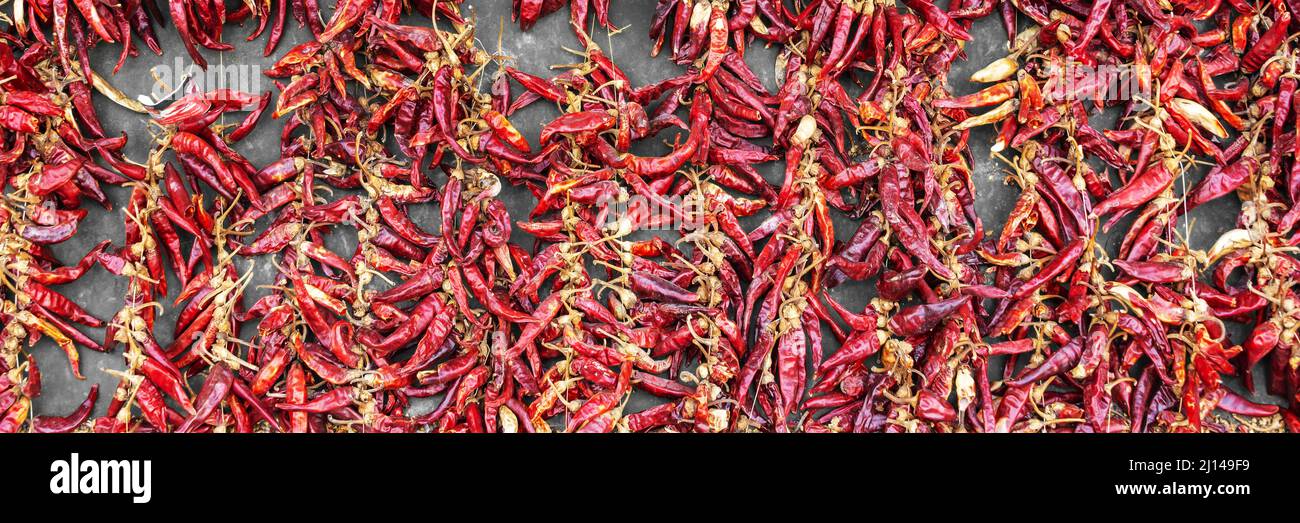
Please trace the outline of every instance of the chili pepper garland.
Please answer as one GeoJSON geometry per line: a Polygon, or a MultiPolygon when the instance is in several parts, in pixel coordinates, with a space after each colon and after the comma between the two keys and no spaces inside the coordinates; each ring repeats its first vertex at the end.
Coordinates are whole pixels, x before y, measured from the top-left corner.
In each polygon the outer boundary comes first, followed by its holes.
{"type": "Polygon", "coordinates": [[[550,78],[529,74],[479,47],[476,23],[454,2],[345,0],[325,18],[315,0],[248,2],[227,13],[224,2],[172,1],[164,13],[153,0],[19,2],[0,41],[0,174],[3,178],[0,431],[721,432],[1298,431],[1297,223],[1296,54],[1292,2],[1096,3],[904,0],[661,0],[652,8],[650,53],[681,66],[680,75],[636,86],[590,32],[616,33],[608,0],[515,0],[512,13],[523,30],[567,6],[578,58],[550,78]],[[158,54],[156,28],[174,27],[194,63],[207,64],[198,50],[226,51],[225,23],[251,22],[251,40],[267,32],[266,55],[275,53],[290,16],[314,37],[284,52],[267,72],[280,94],[192,90],[160,110],[131,101],[91,68],[88,49],[100,42],[122,46],[114,72],[143,44],[158,54]],[[31,415],[42,381],[29,347],[43,335],[57,343],[80,379],[79,347],[124,354],[107,413],[95,410],[98,387],[68,416],[31,415]],[[124,245],[100,242],[75,265],[63,266],[47,247],[75,237],[85,198],[110,207],[100,184],[125,186],[124,245]],[[977,91],[955,94],[945,78],[969,42],[1000,37],[971,33],[971,21],[997,12],[1007,29],[1008,53],[971,75],[977,91]],[[97,265],[128,282],[121,310],[105,322],[55,290],[97,265]],[[1020,194],[1000,231],[987,231],[976,209],[974,165],[997,161],[1020,194]],[[92,106],[94,92],[150,118],[149,157],[139,164],[120,154],[129,137],[107,137],[92,106]],[[1242,201],[1237,222],[1207,249],[1191,248],[1189,211],[1232,194],[1242,201]],[[283,125],[278,160],[257,167],[234,148],[270,111],[283,125]],[[560,110],[531,143],[510,118],[536,102],[560,110]],[[743,60],[754,43],[778,49],[774,91],[743,60]],[[507,184],[530,191],[537,203],[526,216],[511,216],[499,198],[507,184]],[[833,288],[864,281],[873,295],[861,311],[837,302],[833,288]],[[972,157],[971,129],[994,128],[991,159],[972,157]],[[246,304],[255,265],[275,268],[265,295],[246,304]],[[156,317],[171,306],[180,311],[172,340],[155,337],[156,317]],[[1275,404],[1254,403],[1228,383],[1238,381],[1252,394],[1260,372],[1275,404]],[[660,157],[633,154],[633,144],[667,138],[671,150],[660,157]],[[1134,91],[1108,100],[1103,89],[1123,80],[1134,91]],[[629,407],[634,393],[659,398],[651,408],[629,407]],[[773,184],[755,166],[771,163],[783,173],[773,184]],[[1234,343],[1227,324],[1247,324],[1247,337],[1234,343]],[[1119,110],[1117,124],[1100,126],[1097,112],[1119,110]],[[326,238],[345,238],[352,254],[332,251],[326,238]],[[1100,236],[1114,230],[1119,247],[1107,250],[1100,236]],[[223,115],[241,112],[240,124],[222,125],[223,115]],[[80,330],[104,328],[102,344],[80,330]]]}

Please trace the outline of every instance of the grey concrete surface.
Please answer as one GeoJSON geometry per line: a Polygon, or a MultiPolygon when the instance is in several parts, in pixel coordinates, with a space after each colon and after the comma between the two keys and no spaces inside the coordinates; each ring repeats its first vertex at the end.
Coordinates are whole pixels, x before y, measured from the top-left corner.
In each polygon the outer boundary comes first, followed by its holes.
{"type": "MultiPolygon", "coordinates": [[[[545,76],[555,74],[549,66],[576,62],[577,57],[564,49],[579,47],[567,24],[567,8],[540,21],[530,32],[521,32],[509,17],[510,0],[468,0],[466,12],[478,18],[478,38],[483,48],[504,55],[518,69],[545,76]],[[498,50],[498,31],[503,33],[498,50]]],[[[33,414],[64,414],[81,402],[92,384],[99,383],[102,391],[96,412],[103,412],[118,380],[101,369],[122,369],[121,351],[107,354],[80,349],[85,381],[74,379],[61,350],[44,340],[33,351],[44,377],[44,391],[34,404],[33,414]]],[[[655,2],[651,0],[615,0],[611,20],[627,29],[612,37],[599,30],[592,34],[637,85],[679,74],[684,70],[663,56],[649,57],[651,43],[646,32],[655,2]]],[[[121,48],[102,44],[92,52],[93,67],[130,96],[154,92],[152,69],[178,77],[190,61],[171,27],[158,31],[166,54],[158,58],[142,48],[142,55],[131,58],[118,74],[109,75],[121,48]]],[[[994,131],[980,127],[971,138],[977,187],[977,209],[989,231],[999,230],[1019,191],[1003,183],[1001,167],[987,155],[994,131]]],[[[234,51],[223,53],[203,52],[213,66],[245,65],[255,72],[273,63],[275,58],[310,35],[289,18],[285,37],[271,58],[261,56],[266,36],[251,42],[244,42],[253,25],[226,27],[224,40],[237,46],[234,51]]],[[[953,92],[964,95],[976,89],[965,80],[973,71],[1006,54],[1006,37],[1000,23],[992,17],[976,22],[966,56],[955,64],[949,77],[953,92]]],[[[100,318],[111,318],[121,306],[127,282],[95,266],[81,281],[58,288],[100,318]]],[[[76,260],[98,241],[107,238],[120,246],[123,238],[123,215],[120,204],[106,210],[90,205],[90,213],[74,239],[53,248],[62,261],[76,260]]],[[[125,154],[132,159],[143,162],[149,146],[145,119],[98,96],[95,103],[105,128],[110,133],[125,132],[131,138],[125,154]]],[[[1192,246],[1205,249],[1222,231],[1232,228],[1237,212],[1237,201],[1230,196],[1193,211],[1192,246]]],[[[269,110],[254,132],[235,147],[258,166],[277,160],[281,122],[270,119],[269,110]]],[[[541,123],[557,114],[547,104],[535,104],[511,118],[535,144],[541,123]]],[[[748,63],[774,91],[774,49],[766,49],[757,41],[747,52],[748,63]]],[[[526,190],[508,185],[501,195],[515,218],[527,216],[535,201],[526,190]]],[[[860,308],[867,300],[867,285],[847,283],[830,293],[847,305],[860,308]]],[[[247,304],[266,291],[254,287],[270,282],[274,269],[268,258],[246,261],[257,274],[247,304]]],[[[171,340],[177,310],[168,299],[155,334],[164,343],[171,340]]],[[[330,249],[348,255],[355,247],[354,235],[336,234],[328,240],[330,249]]],[[[839,239],[846,239],[857,225],[836,213],[835,224],[839,239]]],[[[636,146],[641,155],[666,150],[657,140],[647,140],[636,146]]],[[[771,182],[780,183],[780,161],[760,167],[771,182]]],[[[433,206],[412,210],[413,218],[432,225],[433,206]]],[[[634,412],[658,400],[640,394],[627,407],[634,412]]],[[[105,188],[114,202],[124,202],[128,192],[123,188],[105,188]]],[[[276,90],[270,78],[242,78],[260,83],[261,90],[276,90]]],[[[515,239],[531,246],[531,239],[516,229],[515,239]]],[[[746,226],[756,225],[765,215],[745,219],[746,226]]],[[[86,330],[94,339],[102,338],[102,330],[86,330]]],[[[331,2],[321,2],[327,19],[331,2]]],[[[171,281],[173,299],[177,284],[171,281]]]]}

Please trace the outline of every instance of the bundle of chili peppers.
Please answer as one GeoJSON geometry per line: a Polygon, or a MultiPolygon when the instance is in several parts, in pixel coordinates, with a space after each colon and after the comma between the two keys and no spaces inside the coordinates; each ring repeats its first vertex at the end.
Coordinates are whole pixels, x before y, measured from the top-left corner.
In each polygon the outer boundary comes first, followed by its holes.
{"type": "Polygon", "coordinates": [[[1142,432],[1300,431],[1300,317],[1298,313],[1300,186],[1294,3],[952,0],[946,7],[923,0],[658,0],[648,30],[652,51],[679,66],[677,75],[646,85],[635,84],[592,33],[618,34],[608,0],[514,0],[513,15],[524,30],[567,7],[578,59],[539,77],[480,47],[477,24],[456,2],[343,0],[327,16],[313,0],[250,2],[227,14],[224,2],[172,1],[164,14],[152,0],[14,2],[13,26],[0,33],[1,242],[0,432],[326,432],[732,432],[1142,432]],[[279,94],[191,89],[161,109],[134,102],[91,68],[88,49],[100,42],[123,46],[117,67],[135,53],[133,33],[159,54],[155,27],[174,27],[194,63],[206,64],[198,48],[224,52],[223,27],[247,20],[274,53],[290,14],[313,38],[282,53],[267,71],[279,94]],[[30,348],[42,336],[57,343],[80,379],[78,350],[117,351],[125,358],[106,411],[97,408],[98,388],[70,415],[32,415],[42,381],[30,348]],[[47,247],[75,236],[84,198],[109,206],[100,184],[127,187],[121,246],[104,239],[74,265],[62,264],[47,247]],[[997,11],[1005,24],[1008,54],[974,73],[975,93],[953,93],[946,76],[971,42],[1003,37],[972,34],[971,23],[997,11]],[[128,283],[120,311],[99,319],[57,290],[97,265],[128,283]],[[129,138],[106,136],[91,103],[95,92],[149,118],[148,157],[132,161],[120,153],[129,138]],[[1019,194],[1000,231],[988,231],[976,210],[976,162],[995,162],[1019,194]],[[1207,248],[1193,248],[1191,211],[1213,199],[1240,199],[1238,221],[1207,248]],[[256,166],[235,147],[256,125],[281,122],[279,160],[256,166]],[[530,141],[511,118],[534,103],[559,110],[530,141]],[[753,44],[777,50],[775,84],[763,81],[744,58],[753,44]],[[523,189],[535,198],[528,216],[511,215],[500,196],[523,189]],[[976,159],[968,142],[983,125],[993,130],[992,156],[976,159]],[[159,340],[154,323],[174,307],[174,336],[159,340]],[[634,145],[668,143],[660,157],[633,153],[634,145]],[[256,267],[272,267],[272,281],[255,283],[256,267]],[[1252,400],[1261,373],[1268,403],[1252,400]]]}

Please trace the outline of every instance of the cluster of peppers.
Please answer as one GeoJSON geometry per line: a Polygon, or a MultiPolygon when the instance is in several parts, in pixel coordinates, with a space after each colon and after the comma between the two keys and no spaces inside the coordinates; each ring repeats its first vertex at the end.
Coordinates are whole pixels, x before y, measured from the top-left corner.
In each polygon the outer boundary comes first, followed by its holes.
{"type": "MultiPolygon", "coordinates": [[[[1293,307],[1295,203],[1300,195],[1292,114],[1296,52],[1290,41],[1295,6],[1288,2],[1190,2],[1167,8],[1146,2],[1107,2],[1019,9],[1035,23],[1028,31],[1008,31],[1010,54],[975,72],[970,81],[989,85],[974,93],[944,100],[938,106],[964,109],[993,108],[967,120],[998,128],[993,151],[1021,192],[999,237],[976,252],[993,267],[995,285],[1011,294],[996,306],[983,334],[1007,339],[976,351],[1009,356],[1004,371],[1005,398],[1026,398],[1041,421],[1094,431],[1298,431],[1300,358],[1293,307]],[[1190,210],[1233,193],[1243,202],[1236,223],[1205,250],[1191,248],[1190,210]],[[1266,372],[1267,393],[1282,400],[1282,405],[1255,403],[1227,386],[1233,379],[1253,395],[1259,370],[1266,372]],[[1130,219],[1114,252],[1101,248],[1097,236],[1130,219]],[[1111,129],[1089,121],[1090,110],[1110,107],[1120,113],[1111,129]],[[1240,344],[1231,341],[1229,325],[1249,327],[1240,344]]],[[[957,19],[991,13],[993,1],[952,13],[957,19]]],[[[1000,411],[991,421],[993,429],[1017,426],[1000,411]]]]}
{"type": "Polygon", "coordinates": [[[18,2],[0,42],[0,173],[6,193],[0,211],[0,337],[0,431],[716,432],[1300,431],[1296,224],[1300,219],[1300,144],[1292,124],[1297,80],[1291,1],[1073,1],[953,0],[946,9],[925,0],[822,0],[658,0],[649,29],[655,56],[665,52],[682,74],[636,86],[590,33],[616,33],[606,0],[515,0],[512,10],[523,29],[567,6],[580,60],[548,78],[529,74],[479,47],[474,24],[456,2],[343,0],[326,16],[314,0],[251,1],[227,14],[224,2],[173,1],[167,14],[195,63],[205,65],[199,47],[221,52],[224,23],[253,20],[273,54],[289,14],[314,37],[284,53],[265,74],[277,82],[280,95],[191,90],[161,110],[132,101],[91,70],[87,50],[97,42],[121,43],[121,61],[134,54],[133,31],[153,52],[163,15],[152,0],[18,2]],[[29,416],[41,375],[27,348],[44,336],[62,348],[79,378],[78,349],[121,350],[125,361],[106,413],[96,411],[98,388],[67,417],[29,416]],[[85,197],[108,207],[100,183],[128,187],[122,246],[99,243],[73,267],[61,264],[47,247],[74,237],[85,197]],[[993,156],[1021,192],[1000,233],[987,235],[976,209],[971,130],[996,128],[993,156]],[[945,77],[972,37],[970,23],[997,10],[1005,23],[1009,54],[972,75],[977,93],[952,94],[945,77]],[[128,282],[121,310],[109,320],[98,319],[52,288],[75,280],[96,264],[128,282]],[[94,91],[150,119],[150,150],[142,164],[122,157],[126,137],[106,137],[90,101],[94,91]],[[1233,192],[1243,201],[1237,224],[1205,251],[1191,248],[1189,210],[1233,192]],[[268,112],[283,124],[278,160],[259,168],[233,148],[268,112]],[[510,119],[534,102],[559,109],[532,144],[510,119]],[[774,90],[744,60],[747,45],[777,48],[774,90]],[[507,183],[528,190],[537,201],[527,217],[512,216],[499,198],[507,183]],[[1255,403],[1229,388],[1234,379],[1253,392],[1260,371],[1280,405],[1255,403]],[[155,339],[155,320],[170,300],[179,312],[171,341],[155,339]],[[260,298],[245,300],[257,266],[269,264],[275,276],[260,298]],[[1097,236],[1123,220],[1132,220],[1112,258],[1097,236]],[[672,135],[669,153],[643,157],[632,147],[672,135]],[[839,302],[853,292],[874,296],[860,311],[839,302]],[[784,161],[781,180],[768,181],[757,166],[784,161]],[[1122,113],[1111,129],[1095,123],[1102,108],[1122,113]],[[1229,339],[1230,322],[1252,329],[1241,344],[1229,339]],[[1106,96],[1118,79],[1132,82],[1130,96],[1106,96]],[[647,408],[627,409],[633,394],[658,398],[647,408]],[[833,224],[847,217],[856,228],[838,238],[833,224]],[[105,329],[101,344],[73,325],[105,329]],[[247,112],[237,125],[225,125],[224,114],[247,112]]]}

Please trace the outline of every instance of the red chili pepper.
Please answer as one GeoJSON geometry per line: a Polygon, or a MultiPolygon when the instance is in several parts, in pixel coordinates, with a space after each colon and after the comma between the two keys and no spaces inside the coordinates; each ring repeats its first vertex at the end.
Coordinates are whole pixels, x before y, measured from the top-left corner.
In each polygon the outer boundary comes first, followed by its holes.
{"type": "Polygon", "coordinates": [[[1248,74],[1256,73],[1264,64],[1266,60],[1273,56],[1286,39],[1292,15],[1290,12],[1283,10],[1273,22],[1270,28],[1261,35],[1254,45],[1241,59],[1241,71],[1248,74]]]}
{"type": "Polygon", "coordinates": [[[337,6],[331,20],[326,24],[323,32],[319,35],[318,40],[322,43],[327,43],[343,32],[348,30],[360,20],[371,8],[374,0],[348,0],[337,6]]]}
{"type": "Polygon", "coordinates": [[[1093,208],[1092,213],[1096,216],[1104,216],[1114,211],[1130,210],[1147,202],[1169,187],[1173,183],[1174,175],[1162,164],[1157,164],[1146,169],[1136,176],[1126,185],[1112,194],[1105,200],[1093,208]]]}
{"type": "Polygon", "coordinates": [[[596,134],[612,128],[617,124],[617,118],[606,111],[587,111],[585,112],[569,113],[562,115],[543,126],[540,136],[540,142],[545,145],[557,134],[576,134],[587,133],[596,134]]]}

